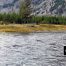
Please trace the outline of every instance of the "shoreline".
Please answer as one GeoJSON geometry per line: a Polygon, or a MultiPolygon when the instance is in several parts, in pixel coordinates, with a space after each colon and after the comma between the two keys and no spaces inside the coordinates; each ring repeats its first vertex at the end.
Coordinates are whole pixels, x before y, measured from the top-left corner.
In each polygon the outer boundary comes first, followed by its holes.
{"type": "Polygon", "coordinates": [[[11,24],[7,25],[0,25],[0,32],[15,32],[28,33],[38,33],[51,32],[66,32],[66,25],[62,25],[48,24],[38,24],[40,25],[32,24],[11,24]]]}

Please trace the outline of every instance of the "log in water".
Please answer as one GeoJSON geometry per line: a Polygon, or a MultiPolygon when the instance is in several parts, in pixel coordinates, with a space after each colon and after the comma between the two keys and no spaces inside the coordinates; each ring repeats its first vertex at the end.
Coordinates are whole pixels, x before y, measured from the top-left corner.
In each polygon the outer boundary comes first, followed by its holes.
{"type": "Polygon", "coordinates": [[[28,34],[12,33],[0,33],[0,66],[66,66],[66,56],[64,54],[64,46],[66,46],[66,33],[32,33],[28,34]]]}

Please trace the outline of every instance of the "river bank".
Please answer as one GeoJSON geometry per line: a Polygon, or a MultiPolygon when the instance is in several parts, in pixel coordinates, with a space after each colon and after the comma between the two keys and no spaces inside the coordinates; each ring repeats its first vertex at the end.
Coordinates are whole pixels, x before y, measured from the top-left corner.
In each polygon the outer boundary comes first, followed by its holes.
{"type": "Polygon", "coordinates": [[[40,25],[32,24],[10,24],[8,25],[0,25],[0,32],[21,32],[25,33],[36,32],[42,32],[47,31],[45,32],[51,31],[49,32],[56,31],[54,32],[59,31],[66,31],[66,25],[60,25],[48,24],[38,24],[40,25]]]}

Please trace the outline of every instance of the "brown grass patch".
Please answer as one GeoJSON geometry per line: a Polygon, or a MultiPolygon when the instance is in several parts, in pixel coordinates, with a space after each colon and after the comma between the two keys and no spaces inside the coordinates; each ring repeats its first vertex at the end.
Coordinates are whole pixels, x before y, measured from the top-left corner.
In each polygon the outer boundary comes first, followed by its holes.
{"type": "Polygon", "coordinates": [[[66,29],[66,25],[58,25],[46,24],[41,24],[37,25],[33,24],[12,24],[8,25],[0,25],[0,32],[27,32],[25,33],[30,32],[37,32],[40,31],[38,32],[47,31],[65,31],[66,29]]]}

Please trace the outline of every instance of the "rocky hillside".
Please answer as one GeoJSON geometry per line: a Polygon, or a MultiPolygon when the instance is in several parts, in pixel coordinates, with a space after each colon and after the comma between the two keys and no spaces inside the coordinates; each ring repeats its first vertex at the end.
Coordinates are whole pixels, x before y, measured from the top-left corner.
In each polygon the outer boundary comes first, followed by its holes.
{"type": "MultiPolygon", "coordinates": [[[[33,14],[40,15],[52,15],[50,14],[55,15],[61,15],[65,16],[66,14],[66,0],[32,0],[32,6],[31,6],[33,9],[33,14]]],[[[19,0],[0,0],[0,12],[4,13],[3,12],[9,13],[7,12],[15,12],[13,11],[18,12],[19,8],[19,0]]]]}
{"type": "Polygon", "coordinates": [[[66,0],[35,0],[34,2],[33,0],[33,4],[36,6],[34,6],[35,10],[35,13],[39,15],[52,15],[50,14],[55,15],[64,15],[65,17],[66,13],[66,0]]]}
{"type": "Polygon", "coordinates": [[[7,12],[5,13],[11,12],[15,12],[13,11],[18,12],[19,8],[19,0],[0,0],[0,12],[2,13],[7,12]]]}

